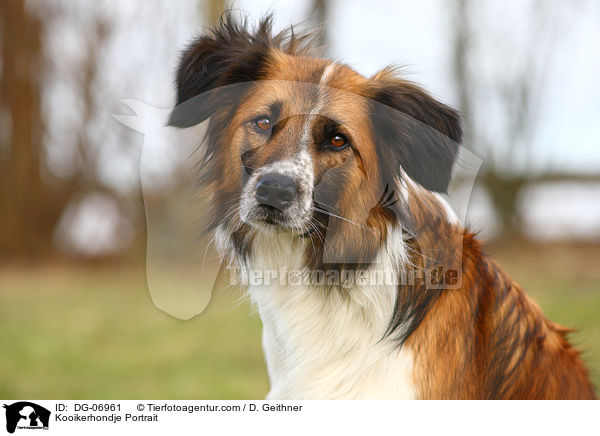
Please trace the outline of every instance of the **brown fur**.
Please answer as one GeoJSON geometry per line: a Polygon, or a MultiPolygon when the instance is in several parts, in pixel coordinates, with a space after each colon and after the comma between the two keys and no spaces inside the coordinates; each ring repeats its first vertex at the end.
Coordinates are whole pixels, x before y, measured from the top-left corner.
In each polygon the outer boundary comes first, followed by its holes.
{"type": "MultiPolygon", "coordinates": [[[[410,207],[420,230],[415,242],[421,247],[428,247],[427,252],[445,253],[442,263],[447,267],[461,268],[462,284],[456,289],[433,291],[417,284],[407,292],[414,295],[437,292],[436,297],[420,325],[404,344],[413,349],[415,356],[415,384],[419,389],[419,397],[431,399],[596,399],[595,393],[587,371],[577,351],[567,342],[566,335],[571,331],[547,319],[538,305],[492,261],[488,259],[474,235],[435,217],[441,209],[434,198],[419,188],[410,207]]],[[[429,269],[435,265],[430,260],[421,258],[420,266],[430,262],[429,269]]],[[[420,249],[416,257],[422,257],[420,249]]]]}
{"type": "Polygon", "coordinates": [[[252,229],[231,212],[239,200],[243,177],[265,164],[295,155],[310,110],[321,100],[325,104],[312,125],[310,153],[314,164],[315,185],[324,191],[327,204],[317,204],[362,226],[314,212],[315,230],[300,237],[307,239],[305,261],[308,269],[354,269],[367,267],[388,237],[388,226],[402,226],[410,256],[406,283],[398,287],[398,299],[388,335],[397,339],[399,345],[412,349],[415,357],[414,382],[420,398],[537,399],[595,398],[594,390],[578,354],[565,339],[569,330],[546,319],[538,306],[485,255],[473,234],[449,223],[443,208],[431,191],[445,191],[462,134],[457,114],[417,86],[396,76],[389,68],[367,79],[346,66],[336,63],[324,84],[320,82],[331,61],[310,57],[304,38],[287,41],[284,35],[271,36],[269,20],[263,22],[254,34],[228,19],[211,35],[197,39],[184,54],[178,74],[178,105],[171,118],[171,124],[184,127],[210,118],[204,163],[204,180],[211,199],[213,227],[224,221],[230,230],[237,255],[245,256],[253,244],[252,229]],[[350,139],[353,146],[338,152],[319,148],[332,124],[350,139]],[[248,120],[269,113],[275,124],[268,140],[248,127],[248,120]],[[324,252],[343,253],[348,262],[328,263],[324,252]],[[409,195],[397,193],[397,181],[405,182],[409,195]],[[440,267],[444,280],[431,285],[440,267]],[[406,174],[398,174],[401,166],[406,174]]]}

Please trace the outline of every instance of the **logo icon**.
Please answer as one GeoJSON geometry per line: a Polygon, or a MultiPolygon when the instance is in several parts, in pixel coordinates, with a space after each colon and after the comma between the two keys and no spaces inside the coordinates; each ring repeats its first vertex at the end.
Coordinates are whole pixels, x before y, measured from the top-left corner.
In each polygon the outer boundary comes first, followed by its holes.
{"type": "Polygon", "coordinates": [[[34,403],[25,401],[21,401],[8,405],[2,405],[6,410],[6,428],[9,433],[14,433],[15,429],[48,429],[50,416],[51,412],[45,408],[34,403]]]}

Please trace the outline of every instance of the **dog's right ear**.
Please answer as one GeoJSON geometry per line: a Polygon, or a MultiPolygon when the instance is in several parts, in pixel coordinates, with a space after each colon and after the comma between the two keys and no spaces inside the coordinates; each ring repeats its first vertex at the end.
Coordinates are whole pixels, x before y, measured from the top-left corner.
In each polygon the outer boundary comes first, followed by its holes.
{"type": "Polygon", "coordinates": [[[245,22],[238,23],[230,14],[226,14],[217,28],[207,35],[196,38],[181,55],[176,75],[176,88],[177,92],[176,105],[170,116],[169,125],[177,127],[190,127],[207,119],[220,107],[234,103],[236,94],[238,98],[243,91],[233,85],[245,82],[249,83],[260,79],[271,48],[278,44],[277,37],[272,36],[271,17],[267,17],[261,21],[255,32],[249,32],[245,22]]]}

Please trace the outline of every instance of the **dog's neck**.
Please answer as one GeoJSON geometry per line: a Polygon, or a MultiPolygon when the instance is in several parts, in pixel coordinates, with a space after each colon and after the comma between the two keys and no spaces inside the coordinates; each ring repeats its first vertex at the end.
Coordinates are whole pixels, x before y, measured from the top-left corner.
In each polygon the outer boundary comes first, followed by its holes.
{"type": "MultiPolygon", "coordinates": [[[[248,270],[257,270],[262,277],[277,275],[267,283],[252,283],[248,292],[257,306],[264,326],[263,342],[271,385],[270,398],[413,398],[412,375],[412,360],[410,353],[386,335],[396,302],[396,286],[392,283],[345,284],[341,289],[332,289],[325,285],[313,285],[293,276],[302,270],[302,241],[294,240],[286,234],[264,236],[257,240],[247,266],[248,270]]],[[[400,229],[392,230],[373,267],[399,274],[399,259],[404,257],[400,229]]]]}
{"type": "MultiPolygon", "coordinates": [[[[249,294],[256,305],[263,323],[263,342],[271,386],[270,399],[415,398],[417,394],[413,373],[413,353],[410,348],[403,345],[403,341],[420,322],[422,315],[436,299],[416,288],[397,286],[404,273],[412,273],[414,253],[423,249],[430,253],[438,243],[436,237],[428,238],[411,246],[405,239],[405,234],[399,224],[388,228],[387,235],[367,272],[373,269],[384,272],[383,277],[392,277],[397,281],[390,283],[380,279],[374,281],[344,283],[340,281],[332,288],[329,283],[315,284],[305,276],[305,251],[307,240],[285,233],[257,232],[241,273],[259,279],[257,283],[250,283],[249,294]],[[390,335],[390,326],[395,329],[390,335]]],[[[429,216],[425,209],[435,209],[436,215],[446,222],[454,219],[440,199],[430,194],[422,200],[410,202],[417,223],[420,216],[429,216]]],[[[425,262],[416,267],[421,271],[425,262]]]]}

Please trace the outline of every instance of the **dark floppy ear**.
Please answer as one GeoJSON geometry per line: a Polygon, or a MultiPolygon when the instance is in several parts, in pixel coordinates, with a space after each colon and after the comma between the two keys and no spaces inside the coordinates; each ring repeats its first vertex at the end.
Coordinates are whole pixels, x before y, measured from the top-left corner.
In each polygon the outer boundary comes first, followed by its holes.
{"type": "Polygon", "coordinates": [[[430,191],[446,192],[451,178],[453,166],[458,152],[459,144],[462,140],[462,131],[459,114],[451,108],[436,100],[421,88],[409,82],[392,77],[391,70],[385,70],[373,78],[375,88],[372,114],[375,138],[384,171],[388,172],[386,182],[396,178],[400,165],[409,177],[430,191]]]}
{"type": "Polygon", "coordinates": [[[176,88],[177,92],[176,105],[170,116],[169,125],[177,127],[189,127],[204,121],[223,105],[232,104],[236,93],[238,98],[242,91],[238,88],[229,85],[259,80],[271,48],[277,42],[271,34],[271,17],[267,17],[261,21],[255,32],[249,32],[245,23],[237,23],[230,14],[226,14],[217,28],[207,35],[196,38],[181,55],[176,75],[176,88]]]}

